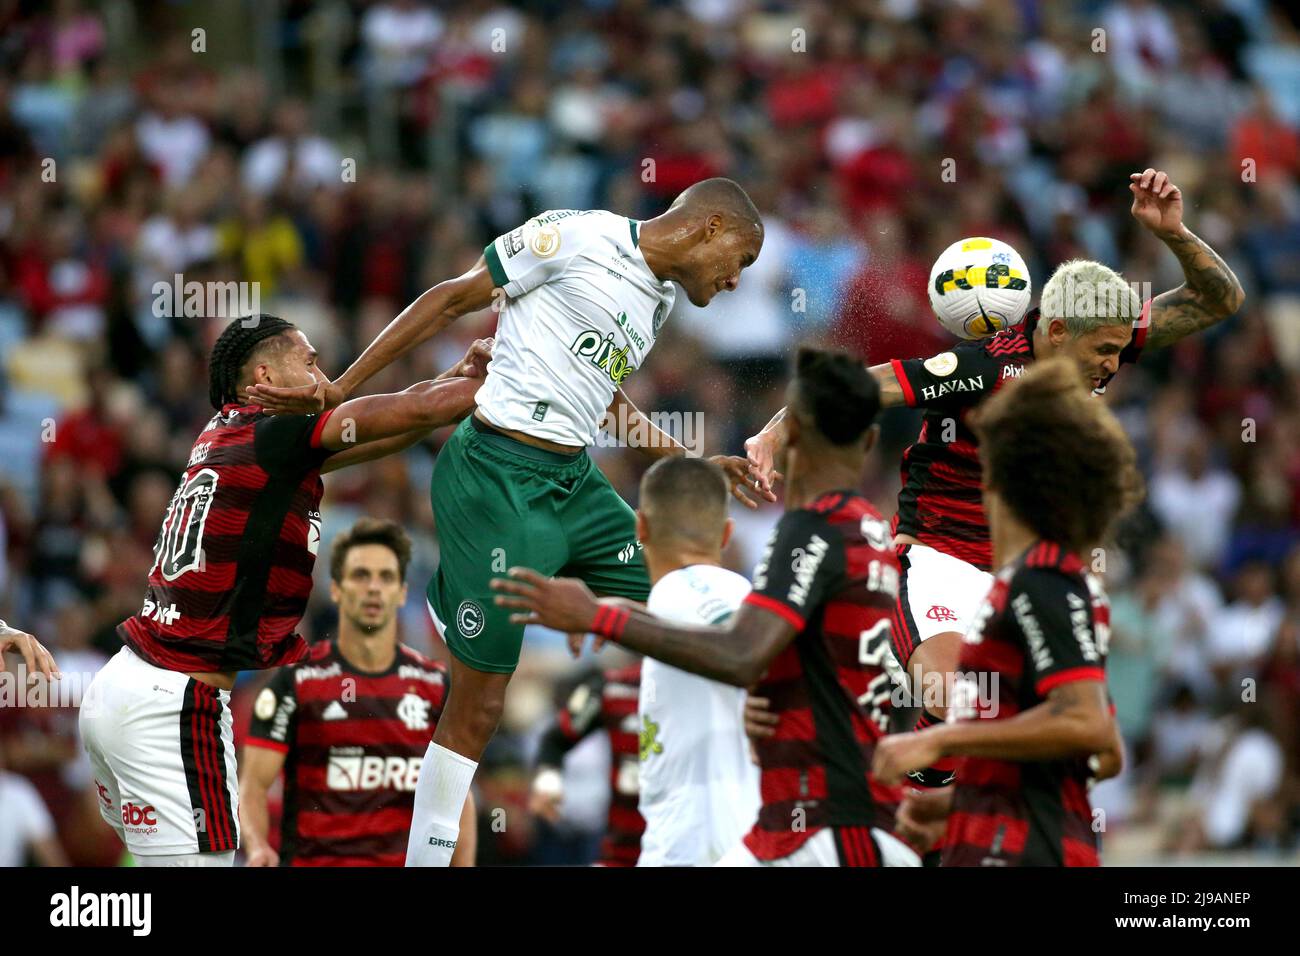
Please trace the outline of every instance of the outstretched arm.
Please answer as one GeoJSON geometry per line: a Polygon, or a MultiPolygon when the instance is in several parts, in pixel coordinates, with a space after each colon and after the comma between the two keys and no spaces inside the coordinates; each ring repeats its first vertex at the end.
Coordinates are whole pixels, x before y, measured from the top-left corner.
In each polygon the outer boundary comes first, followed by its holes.
{"type": "Polygon", "coordinates": [[[877,743],[872,773],[885,784],[900,782],[907,772],[926,767],[945,756],[975,756],[1017,761],[1039,761],[1094,754],[1109,748],[1113,739],[1113,722],[1103,681],[1079,680],[1054,687],[1044,702],[1006,720],[975,719],[942,724],[919,732],[892,735],[877,743]]]}
{"type": "MultiPolygon", "coordinates": [[[[401,452],[427,437],[437,428],[451,422],[439,421],[431,425],[425,425],[385,438],[355,444],[331,456],[321,468],[322,474],[401,452]]],[[[405,392],[429,396],[431,404],[428,411],[431,415],[437,412],[436,404],[444,399],[432,387],[438,383],[450,380],[462,382],[473,379],[482,382],[494,343],[492,338],[474,340],[464,358],[434,379],[411,387],[405,392]]],[[[457,421],[472,412],[474,406],[471,401],[452,421],[457,421]]]]}
{"type": "MultiPolygon", "coordinates": [[[[456,378],[439,381],[432,380],[416,384],[400,393],[368,396],[346,402],[333,411],[320,430],[319,445],[333,451],[353,450],[368,443],[399,436],[406,440],[413,431],[427,431],[456,421],[474,405],[474,399],[483,379],[456,378]]],[[[353,462],[363,459],[359,454],[353,462]]]]}
{"type": "MultiPolygon", "coordinates": [[[[641,412],[622,390],[618,388],[608,408],[604,424],[605,430],[630,447],[635,447],[653,460],[687,454],[688,449],[641,412]]],[[[728,481],[731,493],[740,503],[751,509],[758,508],[757,502],[746,493],[755,483],[749,475],[748,461],[738,456],[715,455],[708,459],[723,469],[728,481]]],[[[777,498],[770,490],[760,491],[762,498],[773,503],[777,498]]]]}
{"type": "Polygon", "coordinates": [[[280,388],[263,385],[249,386],[249,398],[273,413],[312,413],[337,406],[348,399],[361,385],[379,371],[444,329],[459,317],[485,308],[492,304],[495,286],[484,258],[480,257],[475,266],[461,276],[439,283],[422,294],[396,317],[337,380],[296,388],[280,388]]]}
{"type": "MultiPolygon", "coordinates": [[[[746,440],[745,445],[750,473],[756,481],[757,489],[766,495],[770,495],[776,468],[777,457],[784,451],[785,441],[784,421],[787,410],[782,407],[758,434],[746,440]]],[[[887,408],[905,404],[904,391],[891,364],[885,363],[868,368],[880,386],[882,407],[887,408]]]]}
{"type": "Polygon", "coordinates": [[[1164,347],[1232,316],[1243,304],[1244,292],[1235,275],[1218,254],[1183,224],[1183,206],[1181,193],[1164,172],[1148,168],[1144,172],[1131,174],[1130,190],[1133,194],[1132,215],[1163,242],[1178,259],[1185,277],[1185,284],[1156,296],[1152,301],[1146,347],[1164,347]]]}
{"type": "Polygon", "coordinates": [[[577,579],[551,579],[526,568],[512,568],[509,577],[493,579],[490,586],[499,593],[495,600],[499,606],[521,610],[511,616],[512,623],[539,624],[561,631],[597,633],[625,647],[692,673],[739,687],[747,687],[755,683],[778,653],[796,636],[796,628],[777,613],[743,603],[725,627],[681,625],[658,620],[639,605],[618,599],[598,599],[577,579]]]}

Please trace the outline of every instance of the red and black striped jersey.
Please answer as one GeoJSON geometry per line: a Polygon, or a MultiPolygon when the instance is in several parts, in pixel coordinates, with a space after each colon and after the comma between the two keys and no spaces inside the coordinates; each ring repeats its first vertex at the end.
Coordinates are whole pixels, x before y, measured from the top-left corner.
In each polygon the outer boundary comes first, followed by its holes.
{"type": "Polygon", "coordinates": [[[258,406],[229,405],[212,418],[196,441],[157,538],[142,610],[119,625],[118,634],[139,656],[157,666],[176,671],[230,671],[269,668],[299,660],[308,647],[296,631],[312,586],[312,572],[320,539],[321,466],[332,452],[319,445],[320,434],[332,411],[312,416],[269,416],[258,406]]]}
{"type": "MultiPolygon", "coordinates": [[[[961,342],[950,351],[925,359],[891,360],[891,364],[907,405],[926,409],[918,440],[904,452],[901,467],[902,487],[893,524],[894,534],[909,534],[924,544],[985,570],[991,570],[992,551],[982,497],[977,439],[968,419],[974,408],[1008,381],[1018,377],[1033,360],[1033,337],[1039,316],[1036,308],[1017,326],[978,340],[961,342]]],[[[1150,301],[1134,324],[1131,341],[1119,356],[1120,365],[1137,362],[1146,339],[1150,301]]],[[[1113,375],[1095,391],[1102,394],[1113,375]]]]}
{"type": "MultiPolygon", "coordinates": [[[[870,826],[892,830],[901,789],[882,785],[869,773],[876,743],[887,731],[893,683],[884,666],[892,644],[889,631],[899,583],[899,565],[886,521],[866,498],[852,491],[826,493],[804,508],[787,512],[774,531],[746,602],[779,615],[797,629],[796,637],[775,657],[753,693],[768,700],[779,720],[772,737],[754,742],[760,768],[761,809],[754,827],[745,838],[746,847],[761,861],[785,858],[825,826],[863,834],[870,826]]],[[[844,839],[839,842],[845,849],[861,843],[861,859],[848,854],[846,865],[874,864],[874,853],[866,842],[844,839]]]]}
{"type": "MultiPolygon", "coordinates": [[[[1104,681],[1109,628],[1109,606],[1101,581],[1060,545],[1042,540],[1000,571],[987,598],[965,636],[949,719],[1008,719],[1044,702],[1052,689],[1076,680],[1104,681]]],[[[951,813],[943,847],[943,866],[1011,865],[1098,866],[1099,843],[1087,794],[1087,757],[1045,761],[1017,761],[969,757],[959,760],[951,813]]]]}
{"type": "Polygon", "coordinates": [[[642,664],[638,661],[635,665],[591,674],[572,691],[564,708],[560,710],[553,730],[544,737],[538,759],[541,765],[559,767],[566,752],[591,733],[604,729],[608,737],[611,753],[611,792],[606,831],[600,850],[599,866],[635,866],[639,856],[641,837],[645,829],[645,822],[639,811],[639,739],[638,706],[642,664]]]}
{"type": "Polygon", "coordinates": [[[392,666],[380,673],[366,673],[349,664],[334,641],[313,645],[307,660],[280,669],[256,698],[246,744],[285,753],[280,859],[283,866],[404,866],[419,771],[449,689],[448,667],[400,644],[392,666]]]}

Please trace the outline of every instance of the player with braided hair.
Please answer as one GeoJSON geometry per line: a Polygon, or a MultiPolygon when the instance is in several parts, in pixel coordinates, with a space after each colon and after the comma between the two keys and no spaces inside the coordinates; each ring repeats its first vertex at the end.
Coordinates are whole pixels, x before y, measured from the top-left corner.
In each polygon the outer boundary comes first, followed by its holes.
{"type": "Polygon", "coordinates": [[[117,627],[124,646],[87,688],[79,720],[101,799],[101,812],[141,863],[155,865],[230,865],[238,844],[238,791],[229,700],[238,670],[273,668],[303,659],[308,645],[295,631],[309,596],[321,529],[322,473],[396,452],[470,413],[485,375],[492,340],[477,340],[462,360],[438,378],[397,393],[356,398],[322,414],[273,416],[239,397],[254,383],[293,387],[328,380],[316,365],[317,353],[302,331],[277,316],[259,315],[232,320],[211,351],[209,394],[216,413],[197,439],[161,526],[141,610],[117,627]]]}

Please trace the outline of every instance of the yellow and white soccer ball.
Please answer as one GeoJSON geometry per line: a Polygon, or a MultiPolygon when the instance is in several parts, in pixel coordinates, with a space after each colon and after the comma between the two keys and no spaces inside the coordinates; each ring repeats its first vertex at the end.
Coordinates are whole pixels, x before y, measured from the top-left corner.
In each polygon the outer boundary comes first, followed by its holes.
{"type": "Polygon", "coordinates": [[[933,264],[929,282],[929,299],[936,316],[945,329],[962,339],[976,339],[985,337],[1021,322],[1029,308],[1032,288],[1028,269],[1019,253],[1007,243],[987,237],[973,237],[960,240],[947,248],[933,264]]]}

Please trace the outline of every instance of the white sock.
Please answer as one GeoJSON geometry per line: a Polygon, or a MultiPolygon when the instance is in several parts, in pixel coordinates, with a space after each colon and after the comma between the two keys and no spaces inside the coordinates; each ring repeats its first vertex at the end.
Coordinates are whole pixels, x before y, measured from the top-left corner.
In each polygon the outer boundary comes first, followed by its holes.
{"type": "Polygon", "coordinates": [[[412,823],[405,866],[410,867],[448,866],[459,838],[460,818],[478,763],[431,741],[426,752],[417,783],[412,823]]]}

